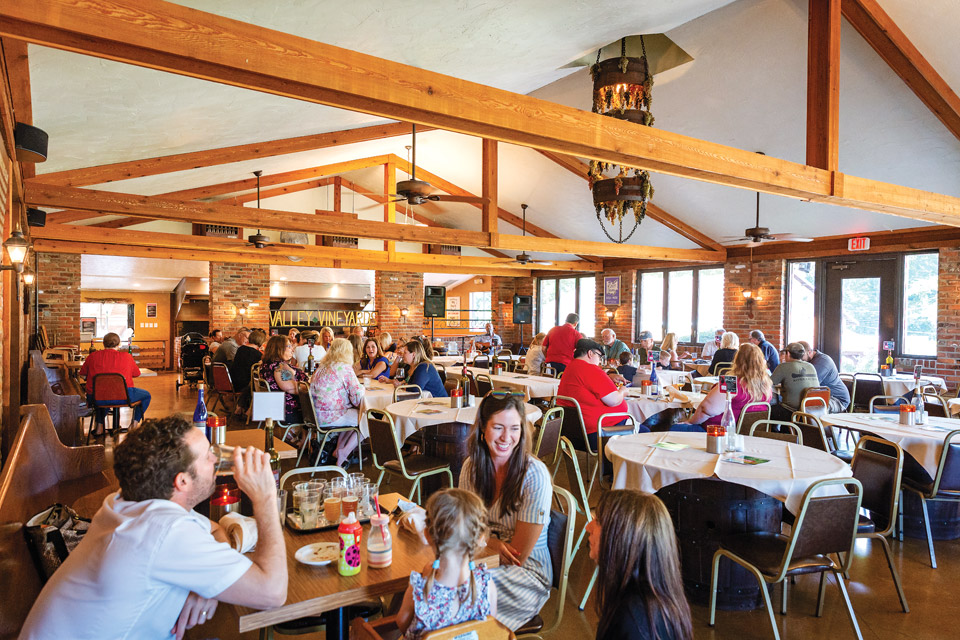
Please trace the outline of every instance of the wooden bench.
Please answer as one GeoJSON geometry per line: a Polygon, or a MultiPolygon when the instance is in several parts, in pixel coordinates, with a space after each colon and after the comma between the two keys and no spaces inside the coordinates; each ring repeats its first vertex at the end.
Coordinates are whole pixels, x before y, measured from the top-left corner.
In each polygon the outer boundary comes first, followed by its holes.
{"type": "Polygon", "coordinates": [[[117,489],[111,476],[104,468],[104,447],[100,445],[79,447],[67,447],[61,443],[45,405],[26,405],[21,408],[21,424],[0,477],[0,594],[4,594],[0,601],[0,639],[16,638],[25,619],[42,586],[24,537],[23,522],[56,502],[72,505],[80,498],[86,497],[81,515],[90,517],[92,505],[98,505],[107,494],[117,489]]]}
{"type": "Polygon", "coordinates": [[[85,399],[79,395],[59,395],[53,389],[51,378],[58,382],[61,380],[62,371],[49,369],[45,364],[39,351],[31,351],[31,365],[28,371],[28,404],[45,404],[62,443],[68,446],[75,446],[82,442],[82,434],[81,415],[89,415],[89,411],[85,407],[85,399]]]}

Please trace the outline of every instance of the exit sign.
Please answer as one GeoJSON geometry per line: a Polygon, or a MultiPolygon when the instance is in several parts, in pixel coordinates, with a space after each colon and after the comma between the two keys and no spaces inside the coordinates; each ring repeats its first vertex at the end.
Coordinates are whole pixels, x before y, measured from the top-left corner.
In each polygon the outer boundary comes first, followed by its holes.
{"type": "Polygon", "coordinates": [[[865,251],[870,249],[870,237],[856,237],[848,239],[848,251],[865,251]]]}

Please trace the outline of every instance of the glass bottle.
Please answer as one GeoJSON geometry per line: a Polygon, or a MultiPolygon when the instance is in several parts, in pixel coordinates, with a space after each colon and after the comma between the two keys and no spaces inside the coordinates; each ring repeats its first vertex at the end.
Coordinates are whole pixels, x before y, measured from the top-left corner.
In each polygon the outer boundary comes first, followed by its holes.
{"type": "Polygon", "coordinates": [[[198,384],[198,399],[193,416],[193,425],[197,428],[203,429],[209,441],[212,442],[213,435],[207,427],[207,420],[208,414],[204,398],[204,384],[198,384]]]}
{"type": "Polygon", "coordinates": [[[651,384],[650,395],[653,396],[659,396],[659,383],[656,366],[656,362],[651,362],[651,367],[650,380],[651,384]]]}
{"type": "Polygon", "coordinates": [[[276,487],[279,489],[280,479],[280,461],[279,454],[274,445],[274,426],[272,418],[266,418],[265,423],[265,445],[264,450],[270,455],[270,465],[274,478],[276,487]]]}
{"type": "Polygon", "coordinates": [[[312,374],[314,370],[315,366],[315,360],[314,356],[312,352],[313,345],[312,344],[308,346],[308,357],[306,363],[306,372],[308,376],[312,374]]]}
{"type": "Polygon", "coordinates": [[[913,398],[911,402],[915,409],[915,425],[921,425],[925,424],[926,420],[925,406],[919,381],[917,381],[913,398]]]}
{"type": "Polygon", "coordinates": [[[732,408],[732,402],[730,394],[727,392],[726,397],[725,408],[720,423],[721,431],[720,436],[726,438],[725,449],[728,451],[736,451],[736,424],[732,408]]]}
{"type": "Polygon", "coordinates": [[[367,538],[367,550],[368,564],[370,568],[385,568],[390,566],[392,562],[392,537],[390,533],[388,516],[379,515],[370,517],[370,531],[367,538]]]}

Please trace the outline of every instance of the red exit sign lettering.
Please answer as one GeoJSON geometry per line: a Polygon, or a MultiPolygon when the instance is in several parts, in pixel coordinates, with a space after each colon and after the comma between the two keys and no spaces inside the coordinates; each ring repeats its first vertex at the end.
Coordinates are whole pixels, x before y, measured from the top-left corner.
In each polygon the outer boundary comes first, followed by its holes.
{"type": "Polygon", "coordinates": [[[857,237],[848,239],[848,251],[865,251],[870,249],[870,237],[857,237]]]}

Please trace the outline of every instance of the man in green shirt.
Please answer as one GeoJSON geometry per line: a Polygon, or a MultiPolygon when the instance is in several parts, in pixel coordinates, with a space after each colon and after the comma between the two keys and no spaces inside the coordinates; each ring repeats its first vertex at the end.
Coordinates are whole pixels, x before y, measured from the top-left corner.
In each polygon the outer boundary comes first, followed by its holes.
{"type": "Polygon", "coordinates": [[[772,419],[789,421],[792,413],[800,409],[800,401],[803,393],[807,388],[820,386],[816,370],[810,363],[802,361],[806,351],[802,344],[796,343],[789,343],[785,351],[785,361],[778,365],[771,376],[774,387],[780,384],[780,404],[772,407],[771,415],[772,419]]]}
{"type": "Polygon", "coordinates": [[[604,356],[604,362],[607,363],[614,361],[614,366],[619,366],[620,353],[629,352],[629,349],[625,343],[617,339],[615,332],[611,329],[607,328],[601,332],[601,336],[603,344],[604,356]]]}

